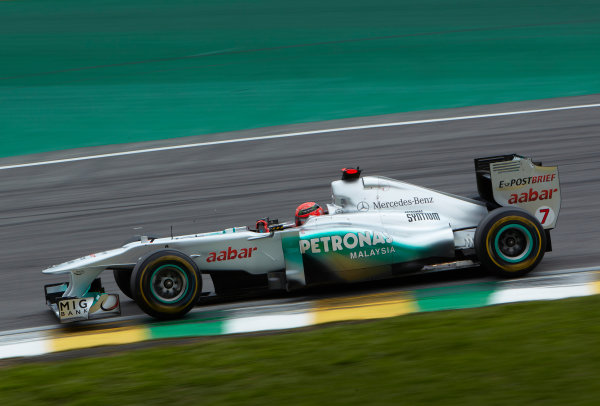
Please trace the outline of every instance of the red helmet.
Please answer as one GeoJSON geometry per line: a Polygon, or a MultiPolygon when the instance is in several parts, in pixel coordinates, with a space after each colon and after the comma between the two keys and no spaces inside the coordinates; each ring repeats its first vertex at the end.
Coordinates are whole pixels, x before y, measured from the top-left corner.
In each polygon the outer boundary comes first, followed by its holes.
{"type": "Polygon", "coordinates": [[[309,216],[318,216],[324,214],[324,210],[315,202],[305,202],[298,206],[295,213],[295,217],[296,225],[299,226],[305,223],[309,216]]]}

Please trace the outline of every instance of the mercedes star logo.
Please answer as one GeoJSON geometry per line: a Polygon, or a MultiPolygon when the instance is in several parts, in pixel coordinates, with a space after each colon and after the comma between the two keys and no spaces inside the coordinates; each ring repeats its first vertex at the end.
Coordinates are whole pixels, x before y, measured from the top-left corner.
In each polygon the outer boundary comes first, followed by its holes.
{"type": "Polygon", "coordinates": [[[364,212],[369,210],[369,205],[366,201],[362,201],[357,204],[357,210],[360,212],[364,212]]]}

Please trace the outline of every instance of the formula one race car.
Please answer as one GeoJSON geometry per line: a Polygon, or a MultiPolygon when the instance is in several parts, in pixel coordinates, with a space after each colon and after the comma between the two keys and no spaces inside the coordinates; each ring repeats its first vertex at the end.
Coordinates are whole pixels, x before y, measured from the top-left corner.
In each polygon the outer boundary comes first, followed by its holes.
{"type": "Polygon", "coordinates": [[[560,208],[560,188],[557,167],[545,167],[517,154],[475,159],[478,199],[470,199],[379,176],[361,176],[358,169],[343,169],[342,179],[332,182],[333,201],[323,215],[311,217],[302,225],[260,219],[256,228],[236,227],[217,232],[161,238],[143,236],[119,248],[86,256],[43,270],[48,274],[70,273],[70,282],[45,286],[47,303],[62,322],[102,317],[121,313],[118,294],[105,294],[98,275],[105,270],[111,270],[122,293],[134,300],[144,312],[161,320],[182,317],[196,304],[203,293],[203,278],[211,278],[217,296],[241,289],[269,289],[292,290],[318,284],[366,281],[431,270],[481,266],[501,277],[518,277],[530,272],[541,260],[545,252],[551,250],[550,231],[555,227],[560,208]]]}

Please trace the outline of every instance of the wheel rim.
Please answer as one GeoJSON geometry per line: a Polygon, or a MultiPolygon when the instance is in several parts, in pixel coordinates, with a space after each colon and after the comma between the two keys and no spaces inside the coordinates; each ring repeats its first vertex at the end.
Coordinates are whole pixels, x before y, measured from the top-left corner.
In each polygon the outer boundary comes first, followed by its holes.
{"type": "Polygon", "coordinates": [[[498,233],[496,234],[494,250],[501,260],[511,263],[517,263],[529,257],[533,247],[533,238],[531,232],[525,227],[519,224],[509,224],[500,229],[498,233]]]}
{"type": "Polygon", "coordinates": [[[182,298],[187,292],[189,284],[186,272],[180,267],[174,264],[166,264],[157,268],[153,273],[150,282],[151,294],[159,301],[167,304],[176,302],[182,298]]]}

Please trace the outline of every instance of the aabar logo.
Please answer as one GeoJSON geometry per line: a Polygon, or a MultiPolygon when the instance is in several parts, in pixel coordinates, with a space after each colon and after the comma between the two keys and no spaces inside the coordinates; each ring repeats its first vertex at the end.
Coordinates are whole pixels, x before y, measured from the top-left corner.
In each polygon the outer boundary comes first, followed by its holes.
{"type": "Polygon", "coordinates": [[[253,247],[237,249],[233,249],[232,247],[228,247],[226,251],[225,250],[218,252],[210,252],[206,260],[206,262],[224,261],[238,259],[251,258],[253,252],[257,250],[257,247],[253,247]]]}
{"type": "Polygon", "coordinates": [[[541,200],[552,199],[553,192],[557,192],[559,190],[555,188],[555,189],[542,190],[538,192],[530,188],[529,193],[525,192],[518,194],[511,194],[509,201],[508,199],[508,204],[512,204],[532,202],[532,201],[541,200]]]}
{"type": "Polygon", "coordinates": [[[370,246],[374,246],[382,244],[390,244],[393,240],[391,236],[380,232],[368,232],[348,233],[343,236],[337,235],[326,236],[318,238],[313,238],[299,241],[301,254],[303,254],[308,251],[311,253],[332,252],[348,249],[352,250],[358,247],[370,246]]]}

